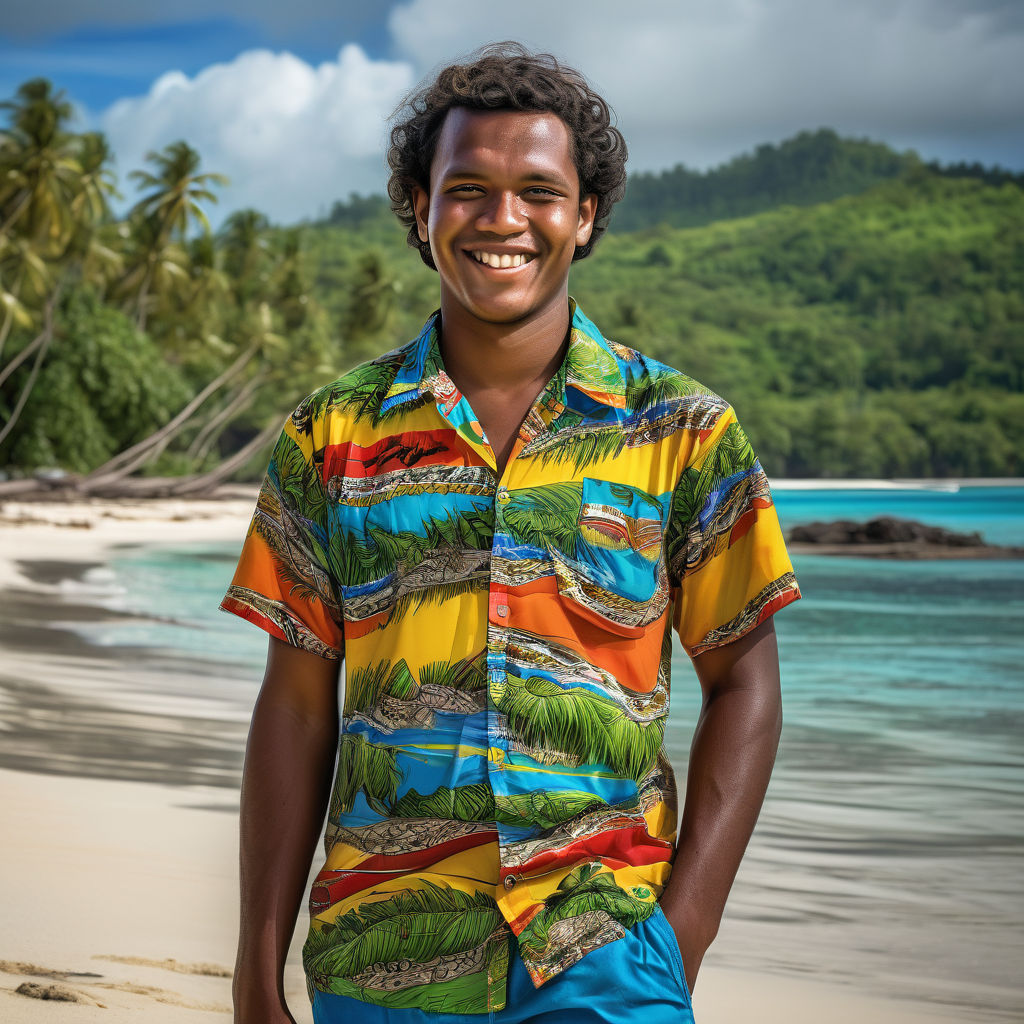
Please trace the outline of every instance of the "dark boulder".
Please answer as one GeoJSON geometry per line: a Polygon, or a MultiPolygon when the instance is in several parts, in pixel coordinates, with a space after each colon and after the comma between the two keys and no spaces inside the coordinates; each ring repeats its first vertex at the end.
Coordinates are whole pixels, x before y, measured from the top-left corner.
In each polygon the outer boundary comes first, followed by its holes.
{"type": "Polygon", "coordinates": [[[839,520],[824,522],[814,522],[794,527],[789,532],[787,540],[794,543],[827,545],[900,544],[935,545],[949,547],[985,547],[985,542],[978,532],[962,533],[912,520],[889,517],[878,517],[865,522],[839,520]]]}

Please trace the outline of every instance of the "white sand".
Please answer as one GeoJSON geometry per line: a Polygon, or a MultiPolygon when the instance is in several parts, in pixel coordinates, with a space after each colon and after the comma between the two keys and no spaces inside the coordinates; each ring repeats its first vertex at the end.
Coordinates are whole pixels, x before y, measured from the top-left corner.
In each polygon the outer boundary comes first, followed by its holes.
{"type": "MultiPolygon", "coordinates": [[[[233,961],[237,912],[236,800],[232,790],[201,786],[182,787],[0,770],[3,800],[0,804],[0,1021],[167,1022],[171,1024],[230,1019],[230,967],[233,961]],[[71,991],[81,1002],[55,1003],[16,994],[15,989],[26,982],[71,991]],[[94,973],[101,977],[78,977],[65,972],[94,973]]],[[[222,502],[91,502],[80,505],[8,502],[0,511],[0,584],[48,591],[17,572],[17,560],[99,561],[112,544],[241,540],[255,501],[253,497],[222,502]]],[[[856,1024],[927,1024],[955,1018],[930,1005],[871,999],[871,978],[844,987],[801,978],[754,975],[715,966],[719,951],[713,948],[697,985],[695,1008],[699,1024],[856,1024]]],[[[298,956],[307,923],[300,914],[286,975],[286,989],[298,1023],[311,1020],[298,956]]],[[[44,670],[22,655],[8,665],[23,681],[53,685],[44,670]]],[[[69,686],[89,682],[84,664],[79,677],[66,679],[69,686]]],[[[108,672],[125,670],[111,660],[108,672]]]]}
{"type": "Polygon", "coordinates": [[[164,544],[236,540],[240,551],[246,528],[255,507],[258,490],[254,485],[251,497],[237,497],[220,500],[151,499],[147,500],[93,500],[72,503],[7,501],[0,505],[0,587],[16,582],[23,587],[27,582],[13,563],[22,559],[59,560],[77,562],[103,561],[107,550],[118,544],[149,543],[164,544]]]}
{"type": "MultiPolygon", "coordinates": [[[[237,908],[236,819],[231,794],[221,790],[164,787],[139,783],[34,775],[0,770],[0,831],[5,837],[0,868],[0,903],[4,908],[0,953],[0,1019],[14,1023],[59,1019],[67,1022],[140,1020],[187,1022],[228,1018],[237,908]],[[24,981],[60,985],[88,1002],[56,1005],[13,993],[24,981]],[[49,978],[13,972],[12,960],[57,972],[96,972],[101,978],[49,978]]],[[[695,997],[695,1017],[703,1024],[862,1024],[867,1020],[889,1024],[921,1024],[946,1019],[933,1008],[876,1000],[849,989],[808,980],[744,974],[709,966],[700,974],[695,997]]],[[[310,1021],[303,977],[297,956],[306,925],[300,918],[286,978],[290,1004],[298,1022],[310,1021]]]]}

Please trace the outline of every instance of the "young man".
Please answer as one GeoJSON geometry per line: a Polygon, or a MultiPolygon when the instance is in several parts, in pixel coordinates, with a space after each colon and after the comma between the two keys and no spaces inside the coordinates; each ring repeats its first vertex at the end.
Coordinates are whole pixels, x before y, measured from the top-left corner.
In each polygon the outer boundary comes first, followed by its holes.
{"type": "Polygon", "coordinates": [[[283,426],[224,607],[271,633],[267,670],[253,716],[241,795],[242,923],[235,983],[236,1022],[290,1021],[280,986],[284,959],[325,809],[327,858],[310,891],[311,928],[302,953],[317,1022],[435,1021],[672,1022],[691,1020],[690,991],[758,815],[782,726],[778,664],[771,614],[799,596],[764,474],[728,403],[680,372],[605,338],[567,293],[570,265],[589,254],[624,186],[625,147],[604,103],[577,72],[511,44],[500,44],[441,74],[411,99],[391,138],[389,195],[421,256],[440,276],[440,305],[417,338],[307,396],[283,426]],[[673,629],[692,658],[705,696],[693,744],[678,842],[676,785],[663,749],[673,629]],[[340,742],[337,685],[342,658],[347,664],[340,742]]]}

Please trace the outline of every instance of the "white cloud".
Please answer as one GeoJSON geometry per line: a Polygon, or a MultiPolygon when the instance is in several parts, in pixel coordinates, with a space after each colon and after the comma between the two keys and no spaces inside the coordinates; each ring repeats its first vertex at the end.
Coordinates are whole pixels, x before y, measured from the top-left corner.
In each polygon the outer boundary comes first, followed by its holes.
{"type": "Polygon", "coordinates": [[[201,153],[204,170],[222,171],[233,180],[212,212],[215,223],[232,210],[251,205],[284,222],[315,215],[352,191],[382,193],[386,181],[385,150],[388,115],[420,75],[487,42],[510,37],[555,54],[582,70],[614,107],[630,147],[630,170],[656,169],[680,162],[706,168],[763,142],[826,125],[846,134],[865,135],[945,159],[967,158],[1024,167],[1024,62],[1019,59],[1024,28],[1005,0],[862,0],[858,4],[797,0],[636,0],[624,7],[619,0],[521,0],[516,4],[465,4],[460,0],[407,0],[387,17],[396,59],[375,61],[351,43],[341,49],[336,60],[315,67],[288,52],[247,51],[228,63],[211,65],[192,78],[176,70],[160,76],[146,96],[119,101],[98,117],[117,155],[123,192],[132,191],[125,172],[142,165],[144,153],[183,137],[201,153]]]}
{"type": "Polygon", "coordinates": [[[179,71],[168,71],[155,82],[146,96],[117,101],[98,118],[116,154],[122,192],[135,199],[125,173],[143,165],[144,154],[183,138],[202,155],[202,170],[227,173],[232,184],[220,190],[221,202],[210,212],[215,223],[231,210],[252,206],[283,223],[314,215],[351,191],[382,192],[386,178],[384,155],[387,116],[415,79],[409,63],[372,60],[356,45],[343,46],[337,60],[314,67],[291,54],[256,50],[245,52],[229,63],[211,65],[191,79],[179,71]]]}
{"type": "Polygon", "coordinates": [[[761,142],[826,125],[848,134],[864,134],[900,145],[948,152],[957,139],[975,144],[981,158],[1020,163],[1024,76],[1021,27],[1006,18],[1002,3],[966,5],[956,0],[863,0],[859,3],[823,3],[817,0],[636,0],[624,7],[618,0],[522,0],[514,5],[467,5],[459,0],[413,0],[393,10],[388,23],[399,52],[426,69],[487,43],[509,37],[552,52],[580,69],[613,106],[631,149],[630,169],[658,168],[680,161],[706,167],[761,142]]]}

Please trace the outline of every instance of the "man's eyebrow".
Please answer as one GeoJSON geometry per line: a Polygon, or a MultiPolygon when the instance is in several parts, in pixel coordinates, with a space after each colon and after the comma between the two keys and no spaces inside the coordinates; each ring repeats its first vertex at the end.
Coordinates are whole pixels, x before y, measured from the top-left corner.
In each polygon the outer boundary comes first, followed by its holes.
{"type": "MultiPolygon", "coordinates": [[[[525,173],[520,176],[522,181],[539,182],[550,184],[567,190],[571,184],[563,177],[555,172],[543,170],[536,170],[529,173],[525,173]]],[[[489,175],[469,166],[446,169],[440,181],[445,182],[455,179],[486,179],[489,175]]]]}

